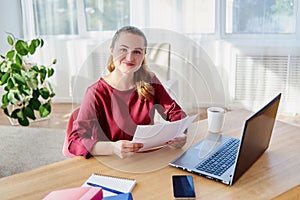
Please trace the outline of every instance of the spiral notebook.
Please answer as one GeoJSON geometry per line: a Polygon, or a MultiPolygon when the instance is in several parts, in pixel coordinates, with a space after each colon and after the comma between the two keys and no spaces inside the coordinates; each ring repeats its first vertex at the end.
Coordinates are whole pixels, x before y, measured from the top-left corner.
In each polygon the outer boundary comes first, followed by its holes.
{"type": "Polygon", "coordinates": [[[101,187],[103,191],[103,196],[105,197],[126,193],[130,193],[133,189],[136,183],[136,180],[132,179],[117,177],[109,176],[95,173],[90,176],[82,186],[84,187],[86,186],[101,187]]]}

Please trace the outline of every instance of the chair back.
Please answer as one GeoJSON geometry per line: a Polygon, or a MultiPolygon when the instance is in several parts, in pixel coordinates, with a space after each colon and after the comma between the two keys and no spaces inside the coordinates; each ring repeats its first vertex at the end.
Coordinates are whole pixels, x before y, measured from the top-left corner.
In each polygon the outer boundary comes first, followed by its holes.
{"type": "Polygon", "coordinates": [[[72,158],[73,157],[75,157],[75,155],[70,152],[69,153],[68,145],[69,147],[69,142],[68,142],[70,134],[71,134],[73,127],[73,123],[76,118],[77,118],[80,108],[81,107],[79,107],[74,110],[73,111],[70,116],[69,119],[66,131],[66,134],[63,147],[62,152],[64,156],[72,158]]]}

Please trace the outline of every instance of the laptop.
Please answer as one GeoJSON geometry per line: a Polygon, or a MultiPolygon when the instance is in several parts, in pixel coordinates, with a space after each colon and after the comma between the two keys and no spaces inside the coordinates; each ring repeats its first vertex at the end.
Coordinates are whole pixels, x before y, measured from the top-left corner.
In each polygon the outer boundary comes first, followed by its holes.
{"type": "Polygon", "coordinates": [[[220,134],[216,134],[210,133],[207,137],[191,147],[180,156],[169,163],[169,165],[209,178],[228,185],[231,185],[237,181],[266,150],[269,146],[270,140],[272,133],[281,96],[281,93],[280,93],[266,105],[247,119],[244,124],[243,133],[241,139],[238,139],[220,134]]]}

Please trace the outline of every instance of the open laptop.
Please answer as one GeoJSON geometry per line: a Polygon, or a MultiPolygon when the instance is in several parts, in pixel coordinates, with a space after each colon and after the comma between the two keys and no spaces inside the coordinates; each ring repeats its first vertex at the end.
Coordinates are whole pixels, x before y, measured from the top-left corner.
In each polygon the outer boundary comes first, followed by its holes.
{"type": "Polygon", "coordinates": [[[245,122],[242,136],[240,140],[232,137],[219,134],[210,134],[204,139],[195,145],[191,147],[180,156],[169,163],[172,166],[209,178],[223,183],[229,185],[231,185],[247,171],[250,167],[265,151],[269,145],[276,117],[281,95],[280,93],[266,105],[246,120],[245,122]]]}

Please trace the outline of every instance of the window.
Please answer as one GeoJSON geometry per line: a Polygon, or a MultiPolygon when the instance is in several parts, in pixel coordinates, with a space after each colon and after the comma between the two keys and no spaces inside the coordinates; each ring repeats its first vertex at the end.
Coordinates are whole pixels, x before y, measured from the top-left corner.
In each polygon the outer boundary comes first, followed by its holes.
{"type": "Polygon", "coordinates": [[[135,3],[132,3],[131,23],[138,26],[142,27],[146,27],[162,29],[167,29],[176,31],[188,34],[207,33],[215,33],[215,0],[151,0],[131,0],[135,3]]]}
{"type": "Polygon", "coordinates": [[[25,35],[79,35],[91,31],[110,31],[115,30],[119,27],[130,24],[130,18],[129,14],[130,8],[129,0],[48,0],[44,1],[38,0],[22,0],[22,9],[24,13],[25,35]],[[29,31],[27,27],[31,27],[29,31]]]}
{"type": "Polygon", "coordinates": [[[61,35],[78,34],[77,13],[77,7],[76,0],[66,0],[62,1],[56,0],[50,0],[44,1],[36,0],[32,0],[32,4],[34,16],[35,32],[38,35],[61,35]]]}
{"type": "Polygon", "coordinates": [[[184,3],[183,11],[184,15],[184,29],[186,33],[200,33],[211,34],[215,33],[215,1],[213,0],[196,0],[192,1],[183,1],[184,3]]]}
{"type": "Polygon", "coordinates": [[[84,8],[86,20],[86,30],[89,31],[116,30],[117,28],[121,27],[130,23],[129,9],[130,7],[129,0],[86,0],[84,1],[85,5],[84,4],[85,8],[84,8]]]}
{"type": "Polygon", "coordinates": [[[233,34],[292,34],[296,32],[296,11],[295,0],[226,0],[226,33],[233,34]]]}
{"type": "Polygon", "coordinates": [[[296,29],[296,24],[299,17],[299,0],[228,0],[224,1],[208,0],[103,0],[47,0],[43,1],[37,0],[21,0],[22,4],[25,35],[77,35],[85,37],[88,36],[105,36],[118,28],[129,24],[143,28],[150,28],[167,29],[186,34],[196,39],[200,38],[204,35],[213,36],[230,37],[238,34],[242,34],[246,36],[253,35],[257,38],[265,34],[281,35],[280,37],[290,38],[291,35],[299,37],[299,29],[296,29]]]}
{"type": "Polygon", "coordinates": [[[179,0],[92,0],[21,0],[22,4],[23,17],[25,30],[25,35],[74,35],[89,34],[89,32],[97,32],[114,31],[120,27],[130,24],[145,28],[148,27],[155,28],[168,29],[189,34],[194,34],[203,33],[208,34],[215,33],[215,6],[216,0],[189,0],[187,1],[179,0]]]}

